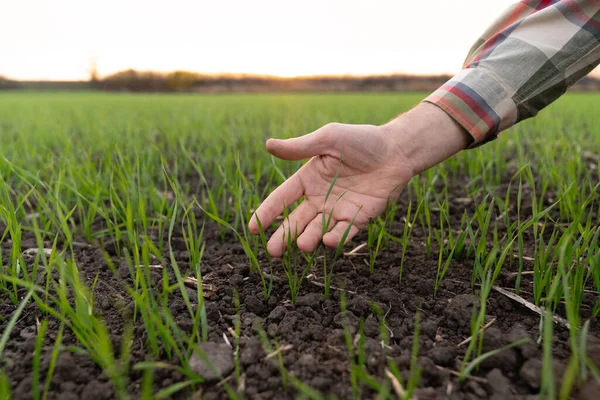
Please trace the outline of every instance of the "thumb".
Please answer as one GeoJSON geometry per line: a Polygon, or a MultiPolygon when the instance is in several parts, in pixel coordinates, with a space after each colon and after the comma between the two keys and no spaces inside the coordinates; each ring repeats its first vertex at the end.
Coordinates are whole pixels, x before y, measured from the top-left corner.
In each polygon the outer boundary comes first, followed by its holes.
{"type": "Polygon", "coordinates": [[[300,137],[283,140],[279,139],[271,139],[267,140],[266,145],[267,151],[277,157],[286,160],[300,160],[309,158],[315,156],[332,153],[337,133],[337,129],[332,127],[333,124],[329,124],[311,133],[300,137]]]}

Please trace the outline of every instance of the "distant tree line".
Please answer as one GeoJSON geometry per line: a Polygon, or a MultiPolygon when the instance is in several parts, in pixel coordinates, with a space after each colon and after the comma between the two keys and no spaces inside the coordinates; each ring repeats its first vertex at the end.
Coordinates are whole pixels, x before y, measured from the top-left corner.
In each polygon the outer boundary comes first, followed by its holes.
{"type": "Polygon", "coordinates": [[[21,88],[18,82],[12,81],[0,76],[0,90],[20,89],[21,88]]]}
{"type": "MultiPolygon", "coordinates": [[[[167,73],[149,71],[125,70],[100,78],[94,66],[91,71],[89,81],[69,82],[13,81],[0,77],[0,89],[49,90],[95,90],[137,92],[189,92],[212,93],[245,92],[383,92],[418,91],[431,92],[450,79],[450,75],[423,76],[398,74],[392,75],[360,76],[321,76],[286,78],[258,75],[231,74],[209,75],[186,71],[178,71],[167,73]]],[[[600,90],[600,79],[588,76],[577,83],[572,90],[587,91],[600,90]]]]}
{"type": "MultiPolygon", "coordinates": [[[[400,91],[433,91],[450,79],[452,75],[410,75],[402,74],[359,76],[318,76],[285,78],[263,75],[229,74],[209,75],[186,71],[177,71],[169,73],[163,73],[148,71],[138,71],[130,69],[113,74],[94,82],[94,87],[104,90],[115,91],[148,92],[192,92],[215,93],[238,92],[377,92],[400,91]]],[[[576,83],[571,90],[578,91],[595,91],[600,90],[600,79],[588,76],[576,83]]]]}
{"type": "Polygon", "coordinates": [[[208,75],[185,71],[177,71],[169,73],[161,73],[149,71],[138,71],[130,69],[107,76],[94,84],[94,88],[113,91],[150,92],[191,92],[214,93],[239,92],[353,92],[376,91],[423,91],[434,90],[451,77],[446,75],[432,76],[389,75],[371,76],[319,76],[287,78],[259,75],[233,74],[208,75]]]}
{"type": "Polygon", "coordinates": [[[167,92],[190,91],[196,82],[202,80],[204,76],[200,74],[186,71],[177,71],[169,73],[163,73],[151,71],[138,71],[131,69],[123,71],[117,72],[102,79],[90,80],[96,88],[105,90],[114,91],[151,92],[167,92]]]}

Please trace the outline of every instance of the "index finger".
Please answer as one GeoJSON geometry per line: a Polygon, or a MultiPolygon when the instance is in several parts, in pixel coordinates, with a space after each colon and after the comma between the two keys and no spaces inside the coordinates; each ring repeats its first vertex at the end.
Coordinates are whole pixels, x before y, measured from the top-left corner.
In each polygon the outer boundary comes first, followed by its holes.
{"type": "Polygon", "coordinates": [[[298,175],[299,170],[273,191],[259,207],[252,216],[248,226],[251,233],[258,234],[259,230],[257,219],[260,221],[262,227],[268,227],[277,217],[283,213],[285,207],[288,207],[296,201],[300,199],[304,193],[304,187],[301,180],[298,175]]]}

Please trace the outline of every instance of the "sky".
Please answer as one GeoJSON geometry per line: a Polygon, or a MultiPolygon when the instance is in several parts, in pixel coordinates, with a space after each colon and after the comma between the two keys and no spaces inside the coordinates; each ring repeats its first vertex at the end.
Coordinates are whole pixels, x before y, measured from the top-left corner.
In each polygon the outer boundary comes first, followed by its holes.
{"type": "Polygon", "coordinates": [[[168,0],[0,0],[2,15],[0,26],[0,75],[15,79],[32,80],[73,80],[88,79],[91,62],[94,58],[101,76],[128,68],[159,71],[187,70],[208,73],[245,73],[287,76],[330,74],[354,74],[408,73],[421,74],[457,72],[472,44],[485,29],[513,0],[431,0],[427,1],[389,0],[305,0],[292,2],[283,0],[168,0]]]}

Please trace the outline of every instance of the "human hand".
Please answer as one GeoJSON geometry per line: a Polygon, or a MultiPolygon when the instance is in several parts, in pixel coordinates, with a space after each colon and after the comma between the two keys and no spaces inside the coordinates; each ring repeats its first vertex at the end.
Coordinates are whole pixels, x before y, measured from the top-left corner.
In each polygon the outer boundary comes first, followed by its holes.
{"type": "Polygon", "coordinates": [[[448,158],[467,146],[471,139],[464,129],[437,106],[427,103],[421,103],[411,111],[382,126],[364,125],[329,124],[308,135],[286,140],[269,139],[266,144],[267,150],[276,157],[287,160],[311,159],[269,195],[256,211],[249,223],[249,229],[254,235],[259,233],[257,217],[263,227],[267,227],[289,206],[304,196],[304,200],[282,223],[269,240],[267,250],[273,257],[280,257],[285,250],[287,240],[290,233],[297,234],[297,245],[300,250],[309,252],[315,249],[321,241],[328,247],[336,248],[349,227],[348,241],[369,223],[370,218],[380,215],[385,209],[388,203],[396,199],[413,176],[448,158]],[[332,216],[327,233],[322,234],[323,213],[326,221],[332,216]],[[335,178],[335,185],[326,197],[335,178]]]}
{"type": "Polygon", "coordinates": [[[249,228],[252,233],[258,233],[257,216],[263,227],[269,226],[276,217],[288,206],[304,196],[302,203],[293,211],[272,236],[267,245],[267,250],[272,256],[279,257],[284,252],[288,236],[297,232],[297,246],[301,251],[313,251],[321,241],[328,247],[337,247],[349,225],[350,227],[346,242],[368,224],[370,219],[379,215],[384,211],[388,202],[395,200],[413,175],[413,168],[385,127],[369,125],[351,125],[331,123],[310,134],[297,138],[285,140],[269,139],[266,144],[267,150],[275,156],[287,160],[311,159],[267,197],[250,220],[249,228]],[[323,213],[326,221],[332,216],[327,232],[323,237],[322,230],[323,213]],[[335,184],[327,198],[328,192],[335,178],[335,184]]]}

